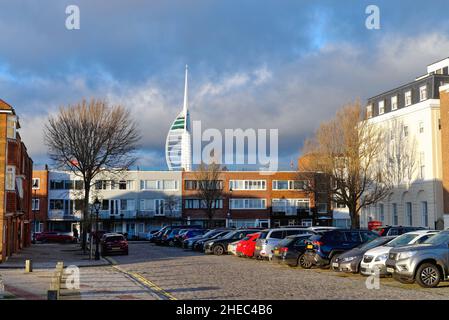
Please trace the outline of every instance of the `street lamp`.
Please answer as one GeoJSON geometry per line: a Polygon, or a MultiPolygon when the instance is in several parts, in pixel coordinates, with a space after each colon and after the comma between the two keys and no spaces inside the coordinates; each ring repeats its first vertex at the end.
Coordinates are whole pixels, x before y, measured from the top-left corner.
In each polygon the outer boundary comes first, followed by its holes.
{"type": "Polygon", "coordinates": [[[232,217],[231,212],[231,206],[232,194],[233,190],[231,187],[229,190],[230,197],[229,200],[229,209],[227,215],[227,223],[226,227],[230,227],[230,222],[232,217]]]}
{"type": "Polygon", "coordinates": [[[32,186],[34,193],[33,206],[32,210],[34,215],[33,224],[33,244],[36,243],[36,211],[40,210],[39,209],[39,207],[36,208],[37,201],[36,194],[38,186],[38,180],[36,179],[32,186]]]}
{"type": "Polygon", "coordinates": [[[101,204],[98,198],[96,198],[93,204],[96,215],[96,228],[95,233],[96,243],[95,260],[99,260],[100,258],[99,247],[98,230],[99,226],[98,222],[99,218],[99,212],[101,204]]]}

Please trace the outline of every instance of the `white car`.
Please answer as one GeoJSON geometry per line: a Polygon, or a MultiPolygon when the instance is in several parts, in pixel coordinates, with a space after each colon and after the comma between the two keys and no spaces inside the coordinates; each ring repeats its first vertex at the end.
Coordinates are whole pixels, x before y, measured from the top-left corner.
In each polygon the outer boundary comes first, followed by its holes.
{"type": "Polygon", "coordinates": [[[239,240],[234,242],[233,242],[229,244],[228,245],[227,250],[228,254],[236,255],[237,254],[236,252],[237,244],[241,241],[239,240]]]}
{"type": "Polygon", "coordinates": [[[422,243],[429,238],[434,235],[438,233],[438,231],[430,230],[417,230],[401,235],[386,244],[382,246],[377,247],[367,251],[364,255],[361,263],[360,270],[361,274],[366,275],[370,275],[375,274],[377,270],[380,275],[385,275],[389,274],[386,269],[385,263],[388,258],[388,254],[392,248],[397,247],[422,243]]]}

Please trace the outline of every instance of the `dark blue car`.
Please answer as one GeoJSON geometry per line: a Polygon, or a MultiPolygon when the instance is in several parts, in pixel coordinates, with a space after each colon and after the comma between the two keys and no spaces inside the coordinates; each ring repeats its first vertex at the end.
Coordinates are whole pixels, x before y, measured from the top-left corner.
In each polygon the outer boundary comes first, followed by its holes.
{"type": "Polygon", "coordinates": [[[337,229],[325,233],[312,236],[308,241],[306,247],[306,252],[304,258],[310,263],[300,266],[309,268],[315,265],[321,267],[326,267],[332,264],[337,259],[339,255],[375,238],[380,236],[376,233],[368,230],[348,229],[337,229]]]}

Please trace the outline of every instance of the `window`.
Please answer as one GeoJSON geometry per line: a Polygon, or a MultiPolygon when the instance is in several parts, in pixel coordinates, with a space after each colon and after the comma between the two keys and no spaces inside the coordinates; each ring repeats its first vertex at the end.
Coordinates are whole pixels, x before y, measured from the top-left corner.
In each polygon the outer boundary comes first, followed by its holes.
{"type": "Polygon", "coordinates": [[[274,180],[273,183],[273,190],[288,190],[289,188],[289,181],[287,180],[274,180]]]}
{"type": "MultiPolygon", "coordinates": [[[[205,209],[207,208],[207,204],[206,201],[198,199],[186,199],[185,202],[185,208],[188,209],[205,209]]],[[[212,207],[213,208],[218,209],[222,209],[223,207],[223,201],[222,199],[218,199],[211,203],[212,207]]]]}
{"type": "Polygon", "coordinates": [[[233,209],[247,209],[251,210],[256,209],[266,209],[266,199],[230,199],[230,208],[233,209]]]}
{"type": "Polygon", "coordinates": [[[398,106],[398,96],[395,96],[391,97],[391,110],[394,111],[392,110],[397,110],[398,106]]]}
{"type": "Polygon", "coordinates": [[[428,227],[428,208],[427,201],[422,201],[421,204],[422,222],[421,222],[423,226],[428,227]]]}
{"type": "Polygon", "coordinates": [[[165,211],[164,212],[165,207],[165,203],[164,199],[156,199],[155,202],[155,214],[158,215],[164,215],[165,211]]]}
{"type": "Polygon", "coordinates": [[[408,126],[403,126],[403,129],[404,137],[407,137],[408,135],[409,129],[408,131],[408,126]]]}
{"type": "Polygon", "coordinates": [[[68,190],[72,190],[74,186],[74,181],[72,180],[64,180],[64,189],[68,190]]]}
{"type": "Polygon", "coordinates": [[[105,199],[103,199],[102,202],[101,210],[109,210],[109,200],[105,199]]]}
{"type": "Polygon", "coordinates": [[[424,124],[421,120],[421,122],[419,122],[419,133],[424,133],[424,124]]]}
{"type": "Polygon", "coordinates": [[[195,180],[185,180],[185,185],[184,183],[185,190],[196,190],[197,188],[197,181],[195,180]]]}
{"type": "Polygon", "coordinates": [[[177,181],[175,180],[163,180],[163,189],[166,190],[177,190],[177,181]]]}
{"type": "Polygon", "coordinates": [[[131,199],[121,199],[120,202],[120,210],[123,211],[130,211],[135,210],[135,200],[131,199]]]}
{"type": "Polygon", "coordinates": [[[413,225],[412,210],[412,203],[410,202],[406,202],[405,215],[406,213],[406,221],[407,225],[411,226],[413,225]]]}
{"type": "Polygon", "coordinates": [[[297,215],[299,212],[304,213],[310,212],[309,208],[309,199],[272,199],[272,208],[273,212],[285,213],[287,215],[297,215]]]}
{"type": "MultiPolygon", "coordinates": [[[[311,219],[305,219],[301,220],[301,225],[305,227],[312,227],[313,223],[313,220],[311,219]]],[[[301,240],[302,242],[305,240],[301,240]]]]}
{"type": "Polygon", "coordinates": [[[39,190],[40,188],[40,178],[33,178],[32,181],[32,189],[35,190],[39,190]]]}
{"type": "Polygon", "coordinates": [[[98,180],[95,182],[95,186],[96,190],[106,190],[111,187],[111,185],[110,181],[104,180],[98,180]]]}
{"type": "Polygon", "coordinates": [[[379,219],[381,222],[385,222],[384,208],[384,204],[379,204],[379,219]]]}
{"type": "Polygon", "coordinates": [[[368,105],[366,108],[366,115],[368,119],[371,118],[372,118],[372,105],[368,105]]]}
{"type": "Polygon", "coordinates": [[[318,213],[327,213],[327,204],[325,203],[317,203],[317,207],[318,213]]]}
{"type": "Polygon", "coordinates": [[[176,180],[141,180],[140,185],[141,183],[141,190],[177,190],[178,188],[178,181],[176,180]]]}
{"type": "Polygon", "coordinates": [[[425,179],[425,153],[423,152],[420,153],[419,162],[419,178],[423,180],[425,179]]]}
{"type": "Polygon", "coordinates": [[[143,211],[154,211],[155,209],[155,201],[152,199],[141,199],[140,202],[140,210],[143,211]]]}
{"type": "Polygon", "coordinates": [[[273,180],[272,183],[272,189],[275,190],[304,190],[307,186],[309,181],[305,180],[273,180]]]}
{"type": "Polygon", "coordinates": [[[15,170],[16,170],[14,166],[7,166],[6,169],[6,182],[5,189],[10,191],[14,191],[15,189],[15,170]]]}
{"type": "Polygon", "coordinates": [[[424,86],[420,87],[419,92],[420,90],[420,101],[423,101],[427,99],[427,86],[424,86]]]}
{"type": "Polygon", "coordinates": [[[64,206],[64,200],[60,199],[50,199],[50,210],[63,210],[64,206]]]}
{"type": "Polygon", "coordinates": [[[266,188],[266,180],[231,180],[230,179],[229,184],[230,189],[235,190],[265,190],[266,188]]]}
{"type": "Polygon", "coordinates": [[[407,91],[406,93],[405,91],[405,106],[408,106],[412,104],[412,93],[411,91],[407,91]]]}
{"type": "Polygon", "coordinates": [[[40,209],[40,205],[39,207],[40,202],[38,198],[33,198],[32,201],[32,211],[39,211],[40,209]]]}
{"type": "Polygon", "coordinates": [[[397,203],[393,203],[392,206],[392,225],[399,225],[398,216],[398,212],[397,203]]]}
{"type": "Polygon", "coordinates": [[[144,190],[158,190],[159,188],[159,181],[157,180],[141,180],[141,189],[144,190]]]}
{"type": "Polygon", "coordinates": [[[83,190],[84,188],[84,181],[78,180],[76,180],[74,181],[75,185],[75,189],[78,190],[83,190]]]}
{"type": "Polygon", "coordinates": [[[119,190],[126,190],[127,188],[127,181],[122,181],[124,180],[118,182],[118,186],[119,190]]]}
{"type": "Polygon", "coordinates": [[[378,111],[380,115],[383,114],[384,114],[385,110],[385,102],[386,101],[383,100],[379,101],[378,106],[378,111]]]}
{"type": "Polygon", "coordinates": [[[7,119],[7,138],[14,139],[16,139],[16,132],[17,120],[15,116],[8,116],[7,119]]]}

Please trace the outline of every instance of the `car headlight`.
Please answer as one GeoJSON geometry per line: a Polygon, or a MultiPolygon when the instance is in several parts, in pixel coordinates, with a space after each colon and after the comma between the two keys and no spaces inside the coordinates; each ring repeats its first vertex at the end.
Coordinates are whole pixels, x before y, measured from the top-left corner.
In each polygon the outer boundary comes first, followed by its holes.
{"type": "Polygon", "coordinates": [[[386,261],[388,257],[388,253],[384,254],[383,254],[376,257],[375,260],[376,262],[385,261],[386,261]]]}
{"type": "Polygon", "coordinates": [[[416,251],[410,251],[406,252],[401,252],[398,254],[398,258],[397,258],[398,260],[407,259],[411,257],[416,254],[416,251]]]}
{"type": "Polygon", "coordinates": [[[213,242],[208,242],[207,245],[209,246],[211,246],[215,243],[213,242]]]}
{"type": "Polygon", "coordinates": [[[355,259],[357,258],[354,256],[350,256],[352,257],[346,257],[341,260],[344,262],[349,262],[354,260],[355,259]]]}

